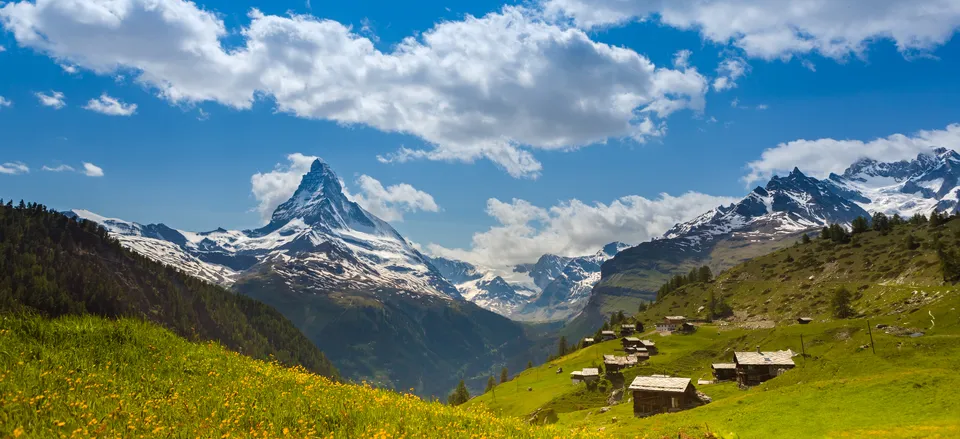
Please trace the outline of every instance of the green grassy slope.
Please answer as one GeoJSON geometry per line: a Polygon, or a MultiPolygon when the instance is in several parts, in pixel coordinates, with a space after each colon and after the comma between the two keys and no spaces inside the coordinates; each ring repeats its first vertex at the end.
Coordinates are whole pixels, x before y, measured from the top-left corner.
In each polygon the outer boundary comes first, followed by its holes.
{"type": "Polygon", "coordinates": [[[619,353],[619,340],[600,344],[561,358],[539,368],[539,375],[528,370],[519,376],[519,393],[514,382],[496,387],[496,400],[490,393],[473,399],[468,406],[483,407],[506,416],[524,417],[541,406],[555,409],[563,426],[597,429],[623,437],[675,437],[678,430],[695,436],[711,432],[726,437],[755,438],[782,437],[960,437],[960,397],[953,391],[960,383],[955,369],[960,359],[960,288],[944,283],[933,242],[935,234],[947,246],[956,246],[960,237],[960,220],[939,227],[901,226],[885,236],[873,231],[857,236],[851,244],[813,243],[783,249],[738,265],[707,284],[690,285],[673,292],[638,317],[649,325],[665,315],[682,314],[695,317],[711,292],[724,298],[736,312],[728,322],[702,326],[692,335],[644,335],[656,341],[661,352],[645,364],[625,372],[626,383],[638,375],[660,374],[709,379],[711,362],[730,362],[734,350],[781,349],[805,350],[809,356],[795,359],[799,367],[776,379],[746,391],[729,383],[697,386],[715,402],[693,410],[641,419],[633,418],[631,403],[622,403],[601,414],[605,398],[570,383],[568,374],[602,353],[619,353]],[[853,306],[862,316],[854,319],[833,319],[830,314],[830,292],[842,285],[854,292],[853,306]],[[910,233],[922,243],[918,249],[908,249],[903,243],[910,233]],[[794,322],[796,315],[815,316],[815,322],[805,326],[794,322]],[[890,334],[874,328],[877,323],[903,328],[890,334]],[[871,326],[877,353],[869,349],[868,320],[871,326]],[[924,332],[922,337],[909,337],[904,333],[924,332]],[[558,366],[564,369],[562,377],[553,373],[558,366]]]}
{"type": "Polygon", "coordinates": [[[519,420],[427,402],[410,394],[401,394],[360,385],[336,383],[298,367],[293,369],[239,355],[213,343],[190,343],[157,326],[137,320],[125,319],[115,321],[89,316],[53,319],[7,315],[0,319],[0,437],[42,438],[51,437],[239,437],[282,438],[360,437],[369,438],[421,437],[438,438],[487,437],[545,438],[597,436],[557,426],[531,427],[519,420]]]}
{"type": "Polygon", "coordinates": [[[36,204],[18,206],[0,205],[0,312],[25,312],[53,316],[91,314],[109,317],[134,317],[154,322],[190,340],[217,340],[229,348],[256,358],[275,358],[288,365],[302,365],[311,371],[332,377],[337,376],[337,371],[320,350],[287,319],[274,308],[203,281],[125,249],[102,228],[90,221],[74,219],[36,204]]]}
{"type": "Polygon", "coordinates": [[[792,246],[746,262],[722,273],[712,283],[687,285],[669,294],[642,315],[645,320],[654,321],[665,315],[685,315],[689,317],[706,317],[700,307],[705,305],[711,292],[717,297],[722,297],[736,310],[739,320],[788,320],[800,316],[829,319],[831,292],[843,285],[854,294],[854,308],[863,315],[880,315],[896,312],[909,312],[918,306],[957,289],[955,285],[944,285],[938,257],[933,247],[934,235],[948,248],[960,247],[960,220],[954,220],[938,227],[903,225],[884,235],[874,231],[856,235],[850,244],[839,244],[814,238],[810,243],[792,246]],[[914,236],[919,248],[909,249],[905,244],[907,236],[914,236]]]}

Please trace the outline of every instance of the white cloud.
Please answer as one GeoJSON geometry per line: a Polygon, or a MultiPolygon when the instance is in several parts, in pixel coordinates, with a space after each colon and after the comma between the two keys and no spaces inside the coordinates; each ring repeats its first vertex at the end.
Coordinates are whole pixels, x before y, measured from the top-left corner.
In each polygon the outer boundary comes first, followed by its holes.
{"type": "Polygon", "coordinates": [[[960,25],[960,3],[955,0],[833,0],[829,1],[819,0],[541,0],[547,15],[571,17],[578,26],[585,28],[618,24],[637,19],[655,18],[662,24],[685,30],[697,30],[704,39],[721,44],[731,44],[745,51],[749,56],[766,59],[788,58],[795,54],[817,52],[828,57],[839,59],[852,55],[863,55],[868,44],[877,40],[892,40],[902,53],[932,50],[948,41],[960,25]]]}
{"type": "Polygon", "coordinates": [[[272,172],[256,173],[251,178],[252,194],[259,204],[256,208],[264,222],[269,221],[274,210],[293,195],[299,185],[302,178],[310,169],[312,164],[319,157],[306,155],[299,153],[287,154],[288,164],[277,164],[272,172]]]}
{"type": "Polygon", "coordinates": [[[6,50],[6,48],[4,46],[0,45],[0,53],[5,52],[6,50]]]}
{"type": "Polygon", "coordinates": [[[72,172],[76,170],[72,166],[62,164],[54,167],[44,165],[42,168],[43,171],[56,172],[61,172],[68,171],[72,172]]]}
{"type": "Polygon", "coordinates": [[[737,87],[737,80],[748,72],[749,66],[742,58],[732,57],[722,60],[717,70],[719,76],[713,81],[713,87],[715,91],[722,91],[737,87]]]}
{"type": "Polygon", "coordinates": [[[206,112],[201,108],[198,109],[198,114],[197,119],[200,121],[204,121],[209,119],[209,114],[206,112]]]}
{"type": "Polygon", "coordinates": [[[65,98],[63,92],[53,91],[50,95],[40,92],[36,92],[35,95],[38,99],[42,105],[54,108],[59,110],[65,106],[65,98]]]}
{"type": "Polygon", "coordinates": [[[689,61],[690,56],[692,55],[692,51],[685,49],[675,52],[673,63],[676,68],[681,69],[685,69],[690,66],[689,61]]]}
{"type": "Polygon", "coordinates": [[[0,96],[0,107],[8,107],[12,106],[12,101],[9,100],[2,96],[0,96]]]}
{"type": "Polygon", "coordinates": [[[83,162],[83,172],[86,176],[93,177],[100,177],[104,176],[103,169],[91,163],[83,162]]]}
{"type": "Polygon", "coordinates": [[[136,113],[137,104],[126,104],[115,98],[111,97],[104,92],[99,98],[89,100],[88,103],[82,108],[107,115],[118,116],[130,116],[136,113]]]}
{"type": "Polygon", "coordinates": [[[769,108],[767,104],[758,104],[756,107],[757,110],[766,110],[769,108]]]}
{"type": "Polygon", "coordinates": [[[30,169],[25,163],[19,162],[7,162],[0,165],[0,174],[15,175],[29,173],[30,169]]]}
{"type": "Polygon", "coordinates": [[[360,189],[359,193],[351,195],[351,199],[359,204],[365,209],[386,221],[402,221],[404,213],[420,211],[439,212],[439,207],[431,195],[419,190],[408,184],[402,183],[385,187],[378,180],[366,175],[361,175],[356,182],[360,189]]]}
{"type": "Polygon", "coordinates": [[[656,199],[633,196],[622,197],[608,204],[600,203],[589,205],[575,199],[563,202],[548,208],[537,207],[524,200],[514,199],[510,203],[491,198],[487,203],[487,213],[500,223],[486,231],[474,234],[471,249],[450,249],[434,244],[426,246],[431,254],[463,260],[486,267],[505,269],[519,263],[535,262],[540,255],[547,253],[571,256],[577,256],[595,253],[605,244],[615,241],[621,241],[636,244],[661,235],[676,223],[691,219],[716,206],[733,202],[733,198],[712,196],[691,192],[678,197],[662,194],[656,199]]]}
{"type": "Polygon", "coordinates": [[[59,64],[59,65],[63,71],[69,74],[76,74],[80,71],[79,70],[76,66],[67,64],[61,64],[63,63],[59,64]]]}
{"type": "Polygon", "coordinates": [[[739,104],[740,102],[738,98],[734,98],[730,103],[731,107],[735,108],[739,108],[739,104]]]}
{"type": "Polygon", "coordinates": [[[480,18],[469,16],[460,21],[443,21],[415,37],[406,38],[389,52],[378,51],[372,41],[340,23],[304,15],[278,16],[251,10],[246,28],[228,30],[218,15],[183,0],[50,0],[7,3],[0,10],[0,20],[20,44],[103,75],[136,72],[138,82],[157,88],[160,96],[174,103],[209,101],[247,110],[256,98],[273,99],[279,111],[302,117],[371,126],[382,131],[412,134],[427,142],[426,149],[408,149],[380,158],[386,161],[421,159],[467,162],[488,158],[515,176],[535,177],[543,168],[530,151],[537,149],[567,150],[621,137],[640,141],[665,134],[663,118],[680,109],[703,110],[707,80],[694,69],[659,68],[633,50],[595,42],[583,31],[542,21],[537,11],[509,6],[480,18]],[[229,51],[220,42],[230,34],[242,37],[229,51]]]}
{"type": "Polygon", "coordinates": [[[869,158],[885,162],[914,159],[920,153],[929,153],[933,148],[940,147],[951,149],[960,149],[960,124],[952,124],[941,130],[924,130],[911,135],[895,134],[865,142],[858,140],[838,140],[827,138],[815,140],[797,140],[780,144],[763,152],[760,158],[747,164],[748,173],[743,179],[745,183],[749,184],[755,181],[767,179],[778,172],[788,171],[798,166],[804,173],[820,178],[826,177],[831,173],[842,173],[849,165],[862,158],[869,158]]]}
{"type": "Polygon", "coordinates": [[[816,67],[814,63],[808,60],[801,60],[801,65],[805,68],[813,72],[816,72],[816,67]]]}

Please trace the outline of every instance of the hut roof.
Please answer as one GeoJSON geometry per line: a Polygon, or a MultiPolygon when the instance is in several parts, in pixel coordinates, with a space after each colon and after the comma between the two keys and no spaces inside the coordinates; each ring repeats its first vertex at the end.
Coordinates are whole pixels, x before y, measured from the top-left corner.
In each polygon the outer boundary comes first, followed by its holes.
{"type": "Polygon", "coordinates": [[[715,363],[710,366],[714,369],[734,369],[736,368],[736,364],[732,363],[715,363]]]}
{"type": "Polygon", "coordinates": [[[650,347],[655,346],[655,344],[653,341],[649,340],[641,340],[640,343],[645,346],[650,347]]]}
{"type": "Polygon", "coordinates": [[[615,332],[611,330],[606,330],[608,331],[602,331],[601,334],[604,335],[615,335],[615,332]]]}
{"type": "Polygon", "coordinates": [[[622,357],[613,355],[604,355],[604,364],[611,364],[624,365],[628,363],[626,357],[622,357]]]}
{"type": "Polygon", "coordinates": [[[597,368],[584,368],[581,372],[583,376],[599,376],[599,369],[597,368]]]}
{"type": "Polygon", "coordinates": [[[794,366],[795,364],[792,358],[793,351],[788,350],[786,351],[758,352],[735,352],[734,356],[736,364],[751,365],[787,365],[794,366]]]}
{"type": "Polygon", "coordinates": [[[593,342],[595,341],[594,338],[585,338],[584,341],[587,342],[593,342]]]}
{"type": "Polygon", "coordinates": [[[645,376],[637,376],[629,387],[629,390],[654,391],[661,392],[670,392],[681,393],[685,392],[691,381],[691,378],[667,377],[645,376]]]}
{"type": "Polygon", "coordinates": [[[635,337],[625,337],[623,340],[630,342],[640,342],[640,339],[639,339],[635,337]]]}
{"type": "Polygon", "coordinates": [[[666,316],[665,319],[670,320],[684,320],[687,319],[683,316],[666,316]]]}
{"type": "Polygon", "coordinates": [[[622,324],[621,327],[621,329],[636,329],[636,325],[634,324],[622,324]]]}
{"type": "Polygon", "coordinates": [[[580,371],[575,371],[570,373],[573,377],[583,377],[583,373],[580,371]]]}

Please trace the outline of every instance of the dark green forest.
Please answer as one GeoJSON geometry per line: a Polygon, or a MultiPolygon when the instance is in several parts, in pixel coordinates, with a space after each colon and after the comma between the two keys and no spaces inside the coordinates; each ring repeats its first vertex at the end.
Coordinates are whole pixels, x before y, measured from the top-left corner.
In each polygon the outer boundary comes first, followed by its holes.
{"type": "Polygon", "coordinates": [[[148,259],[124,248],[95,222],[74,219],[35,203],[14,205],[0,201],[0,313],[36,313],[51,317],[80,314],[93,314],[110,318],[135,317],[156,323],[191,341],[217,341],[230,349],[258,359],[274,359],[288,365],[301,365],[313,372],[338,379],[338,372],[321,351],[278,311],[260,302],[197,279],[168,266],[148,259]]]}

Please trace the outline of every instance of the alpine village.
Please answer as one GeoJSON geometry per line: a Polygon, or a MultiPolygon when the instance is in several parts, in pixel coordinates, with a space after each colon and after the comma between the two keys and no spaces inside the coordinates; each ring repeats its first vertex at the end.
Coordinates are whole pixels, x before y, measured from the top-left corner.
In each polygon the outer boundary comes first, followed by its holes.
{"type": "Polygon", "coordinates": [[[0,439],[65,438],[295,438],[340,439],[644,438],[651,439],[960,438],[960,54],[960,1],[542,0],[503,3],[298,2],[215,2],[200,0],[10,0],[0,3],[0,380],[0,439]]]}

